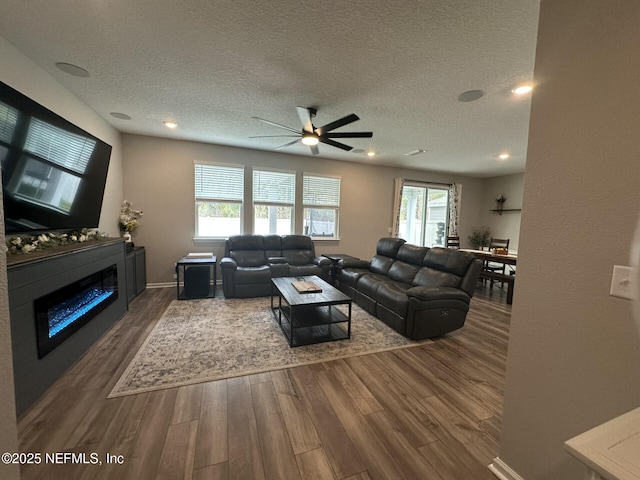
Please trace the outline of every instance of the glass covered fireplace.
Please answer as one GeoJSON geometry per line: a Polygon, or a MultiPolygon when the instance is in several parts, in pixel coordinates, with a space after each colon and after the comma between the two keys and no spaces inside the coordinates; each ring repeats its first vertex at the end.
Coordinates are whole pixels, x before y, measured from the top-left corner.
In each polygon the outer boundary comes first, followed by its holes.
{"type": "Polygon", "coordinates": [[[62,343],[75,332],[90,321],[118,298],[117,271],[116,264],[59,289],[35,300],[34,304],[38,345],[38,357],[42,358],[62,343]]]}

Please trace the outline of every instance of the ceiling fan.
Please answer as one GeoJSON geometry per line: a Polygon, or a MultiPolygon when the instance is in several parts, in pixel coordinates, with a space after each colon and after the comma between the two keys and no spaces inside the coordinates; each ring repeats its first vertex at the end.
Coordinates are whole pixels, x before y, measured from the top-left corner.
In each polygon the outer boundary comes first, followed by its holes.
{"type": "Polygon", "coordinates": [[[286,130],[294,133],[297,135],[281,135],[253,136],[249,138],[288,137],[296,137],[296,139],[290,142],[276,148],[276,150],[283,149],[300,141],[304,144],[310,147],[312,154],[317,155],[319,152],[317,144],[322,143],[347,151],[351,151],[353,147],[347,145],[332,139],[337,138],[372,138],[373,132],[331,132],[334,130],[351,123],[360,119],[357,115],[351,114],[329,123],[321,127],[316,127],[312,124],[312,120],[315,116],[317,112],[317,108],[297,106],[296,110],[302,125],[302,130],[300,130],[273,122],[259,117],[251,117],[257,120],[286,130]]]}

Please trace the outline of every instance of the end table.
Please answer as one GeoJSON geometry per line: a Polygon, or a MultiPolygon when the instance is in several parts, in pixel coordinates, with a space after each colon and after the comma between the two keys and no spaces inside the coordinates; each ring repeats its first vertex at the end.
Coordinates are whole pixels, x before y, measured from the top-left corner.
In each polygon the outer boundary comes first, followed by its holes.
{"type": "Polygon", "coordinates": [[[181,258],[176,264],[176,273],[177,295],[178,300],[201,298],[214,298],[216,293],[217,274],[216,269],[217,258],[215,255],[194,257],[186,256],[181,258]],[[183,287],[181,291],[181,279],[182,278],[183,287]]]}

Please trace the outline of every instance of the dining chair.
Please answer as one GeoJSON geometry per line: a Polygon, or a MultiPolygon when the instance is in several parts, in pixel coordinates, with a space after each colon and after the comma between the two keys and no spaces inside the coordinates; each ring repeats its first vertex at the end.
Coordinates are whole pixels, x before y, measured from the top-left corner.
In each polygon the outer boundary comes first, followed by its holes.
{"type": "Polygon", "coordinates": [[[459,249],[460,247],[460,241],[459,236],[447,236],[446,241],[446,248],[452,248],[459,249]]]}
{"type": "MultiPolygon", "coordinates": [[[[484,266],[484,270],[489,272],[505,274],[506,270],[506,264],[493,261],[486,261],[484,266]]],[[[492,252],[496,248],[504,248],[508,250],[510,241],[510,239],[501,239],[491,237],[489,244],[489,251],[492,252]]],[[[494,283],[501,283],[503,287],[504,282],[498,280],[490,279],[490,287],[492,288],[494,283]]]]}

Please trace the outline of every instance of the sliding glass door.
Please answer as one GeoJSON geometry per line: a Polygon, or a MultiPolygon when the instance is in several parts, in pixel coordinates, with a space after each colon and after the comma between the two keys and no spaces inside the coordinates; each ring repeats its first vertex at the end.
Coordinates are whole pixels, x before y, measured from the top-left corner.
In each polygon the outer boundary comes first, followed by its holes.
{"type": "Polygon", "coordinates": [[[449,190],[444,186],[434,186],[426,184],[416,184],[406,183],[402,190],[402,198],[399,231],[399,236],[412,244],[426,246],[445,246],[447,233],[449,190]]]}

